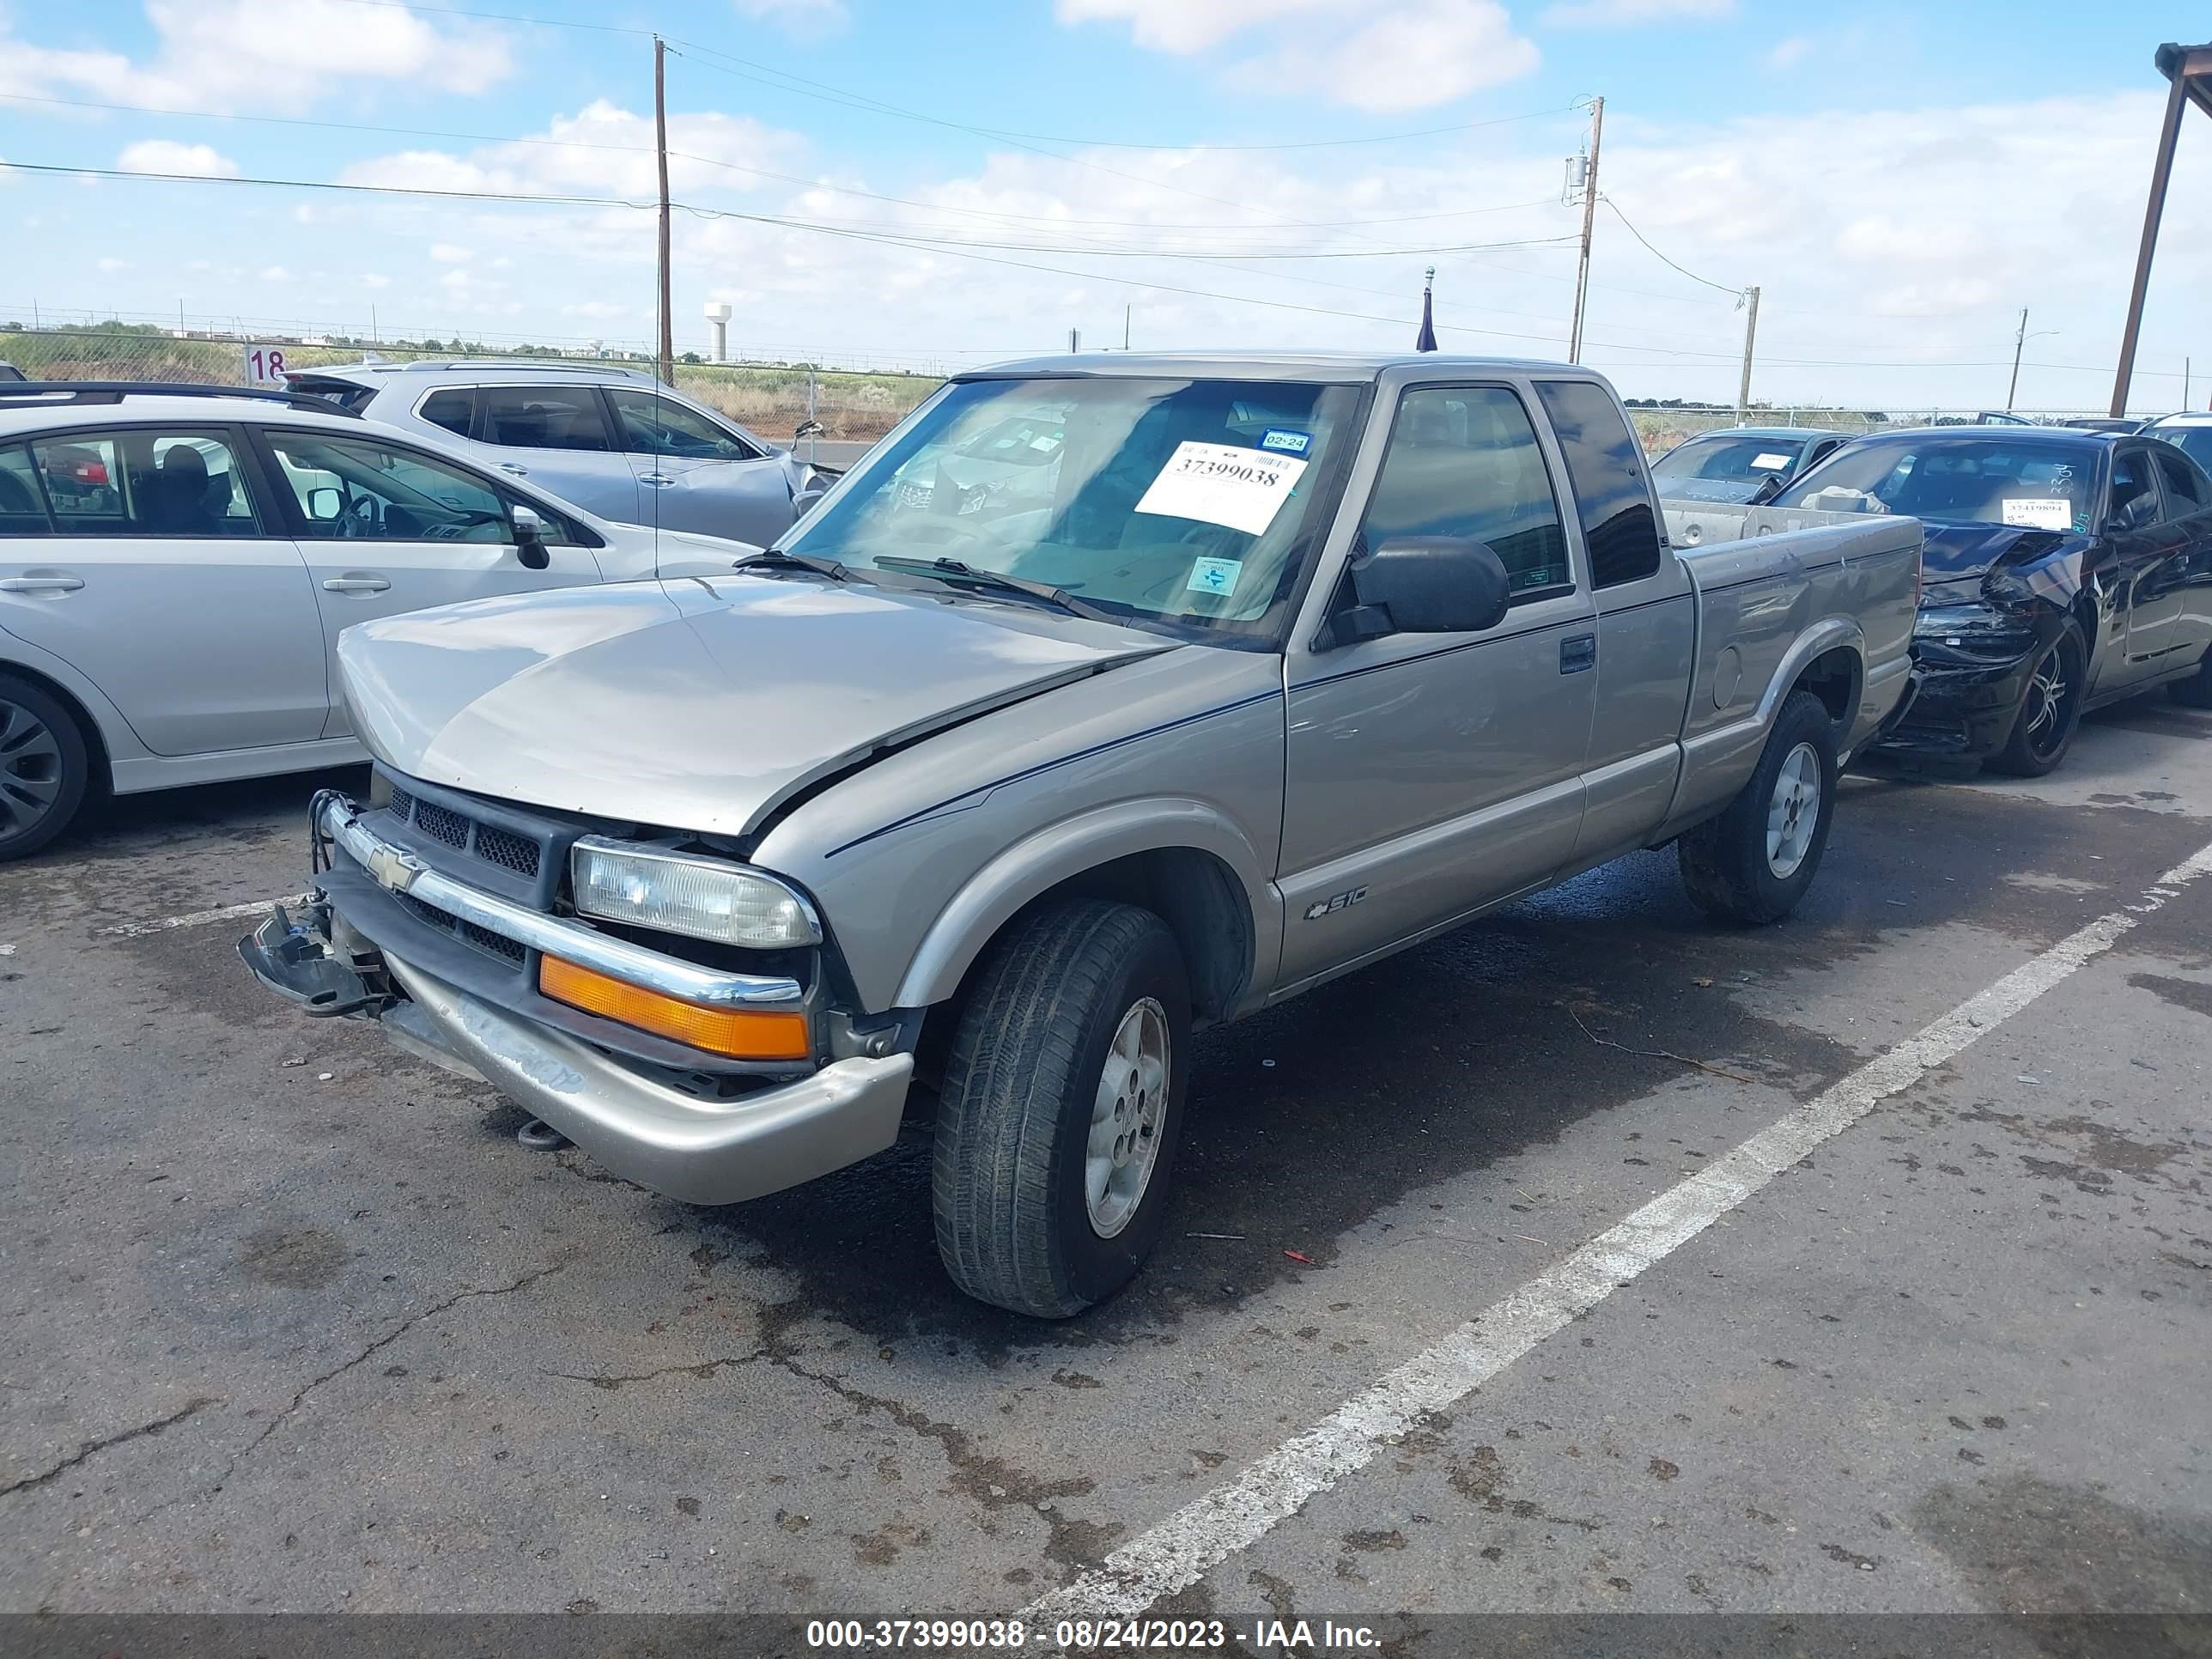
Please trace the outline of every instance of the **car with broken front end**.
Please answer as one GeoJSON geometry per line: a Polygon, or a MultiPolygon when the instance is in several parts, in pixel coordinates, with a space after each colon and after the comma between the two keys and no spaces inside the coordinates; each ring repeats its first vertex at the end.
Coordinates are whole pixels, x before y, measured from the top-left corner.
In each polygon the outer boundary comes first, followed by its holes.
{"type": "MultiPolygon", "coordinates": [[[[1901,755],[1984,763],[2013,775],[2041,776],[2061,764],[2085,712],[2165,686],[2177,702],[2212,708],[2212,477],[2177,446],[2129,433],[2040,428],[2002,430],[1923,429],[1861,439],[1783,491],[1765,516],[1774,527],[1842,521],[1831,515],[1909,514],[1926,523],[1925,584],[1916,627],[1914,697],[1883,746],[1901,755]]],[[[1710,514],[1675,516],[1678,529],[1712,520],[1710,514]]]]}
{"type": "Polygon", "coordinates": [[[240,942],[253,973],[309,1014],[371,1017],[413,1052],[493,1084],[619,1176],[693,1203],[737,1202],[823,1175],[890,1146],[911,1104],[934,1103],[932,1201],[941,1259],[970,1294],[1030,1316],[1066,1316],[1125,1284],[1160,1238],[1199,1030],[1267,1007],[1623,853],[1672,844],[1696,902],[1734,923],[1779,920],[1814,880],[1834,814],[1839,762],[1876,732],[1905,690],[1921,532],[1894,516],[1680,554],[1666,544],[1643,457],[1610,385],[1582,368],[1437,356],[1116,356],[1038,360],[957,376],[878,446],[783,541],[721,575],[483,603],[349,629],[339,650],[351,720],[377,758],[371,792],[314,802],[315,891],[240,942]],[[1019,487],[981,489],[962,469],[1001,440],[1020,443],[1019,487]]]}

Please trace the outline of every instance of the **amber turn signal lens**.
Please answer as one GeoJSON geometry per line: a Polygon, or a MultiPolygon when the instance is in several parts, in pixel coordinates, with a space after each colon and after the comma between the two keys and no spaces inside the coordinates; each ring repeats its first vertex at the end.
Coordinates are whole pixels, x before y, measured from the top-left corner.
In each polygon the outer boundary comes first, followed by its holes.
{"type": "Polygon", "coordinates": [[[549,955],[542,957],[538,988],[550,999],[699,1049],[732,1058],[778,1060],[804,1060],[811,1054],[808,1020],[804,1013],[702,1007],[647,989],[549,955]]]}

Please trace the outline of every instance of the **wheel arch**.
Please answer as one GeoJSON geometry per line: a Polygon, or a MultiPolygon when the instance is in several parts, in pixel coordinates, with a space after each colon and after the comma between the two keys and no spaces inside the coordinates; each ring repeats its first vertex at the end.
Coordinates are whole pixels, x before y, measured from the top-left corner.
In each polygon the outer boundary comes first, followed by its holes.
{"type": "Polygon", "coordinates": [[[1175,936],[1190,973],[1194,1012],[1204,1024],[1227,1018],[1243,1006],[1271,951],[1279,949],[1280,921],[1258,852],[1237,827],[1212,806],[1193,800],[1154,800],[1102,808],[1044,828],[999,854],[955,894],[924,937],[900,979],[895,1006],[911,1009],[952,1000],[984,951],[1018,918],[1041,902],[1073,896],[1113,896],[1158,913],[1175,936]]]}
{"type": "Polygon", "coordinates": [[[87,781],[88,798],[112,793],[112,756],[103,725],[85,698],[66,682],[14,656],[0,657],[0,673],[26,681],[59,702],[76,721],[87,747],[91,775],[87,781]]]}

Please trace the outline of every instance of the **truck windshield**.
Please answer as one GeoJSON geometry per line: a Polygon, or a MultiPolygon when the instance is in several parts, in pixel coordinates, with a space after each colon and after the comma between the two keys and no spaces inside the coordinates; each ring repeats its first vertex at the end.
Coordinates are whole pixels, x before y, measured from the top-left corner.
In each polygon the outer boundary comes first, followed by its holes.
{"type": "Polygon", "coordinates": [[[1100,377],[957,382],[921,410],[788,547],[865,573],[881,560],[943,560],[1044,584],[1137,623],[1246,634],[1272,633],[1324,514],[1317,509],[1333,452],[1355,417],[1359,397],[1355,386],[1259,381],[1100,377]]]}
{"type": "Polygon", "coordinates": [[[1888,513],[1938,521],[1978,521],[2062,530],[2086,530],[2097,484],[2100,448],[2095,443],[1944,433],[1859,440],[1802,476],[1776,499],[1775,506],[1846,512],[1888,513]]]}

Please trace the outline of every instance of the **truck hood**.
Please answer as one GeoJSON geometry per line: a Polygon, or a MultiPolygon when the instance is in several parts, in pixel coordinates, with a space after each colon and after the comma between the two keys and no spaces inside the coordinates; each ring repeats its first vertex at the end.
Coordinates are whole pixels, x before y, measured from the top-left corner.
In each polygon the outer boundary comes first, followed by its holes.
{"type": "Polygon", "coordinates": [[[343,687],[356,731],[380,762],[410,776],[521,804],[702,833],[749,836],[799,792],[887,750],[1056,686],[1173,647],[1155,635],[1020,606],[854,584],[729,575],[626,584],[480,601],[367,623],[345,630],[337,646],[343,687]]]}

